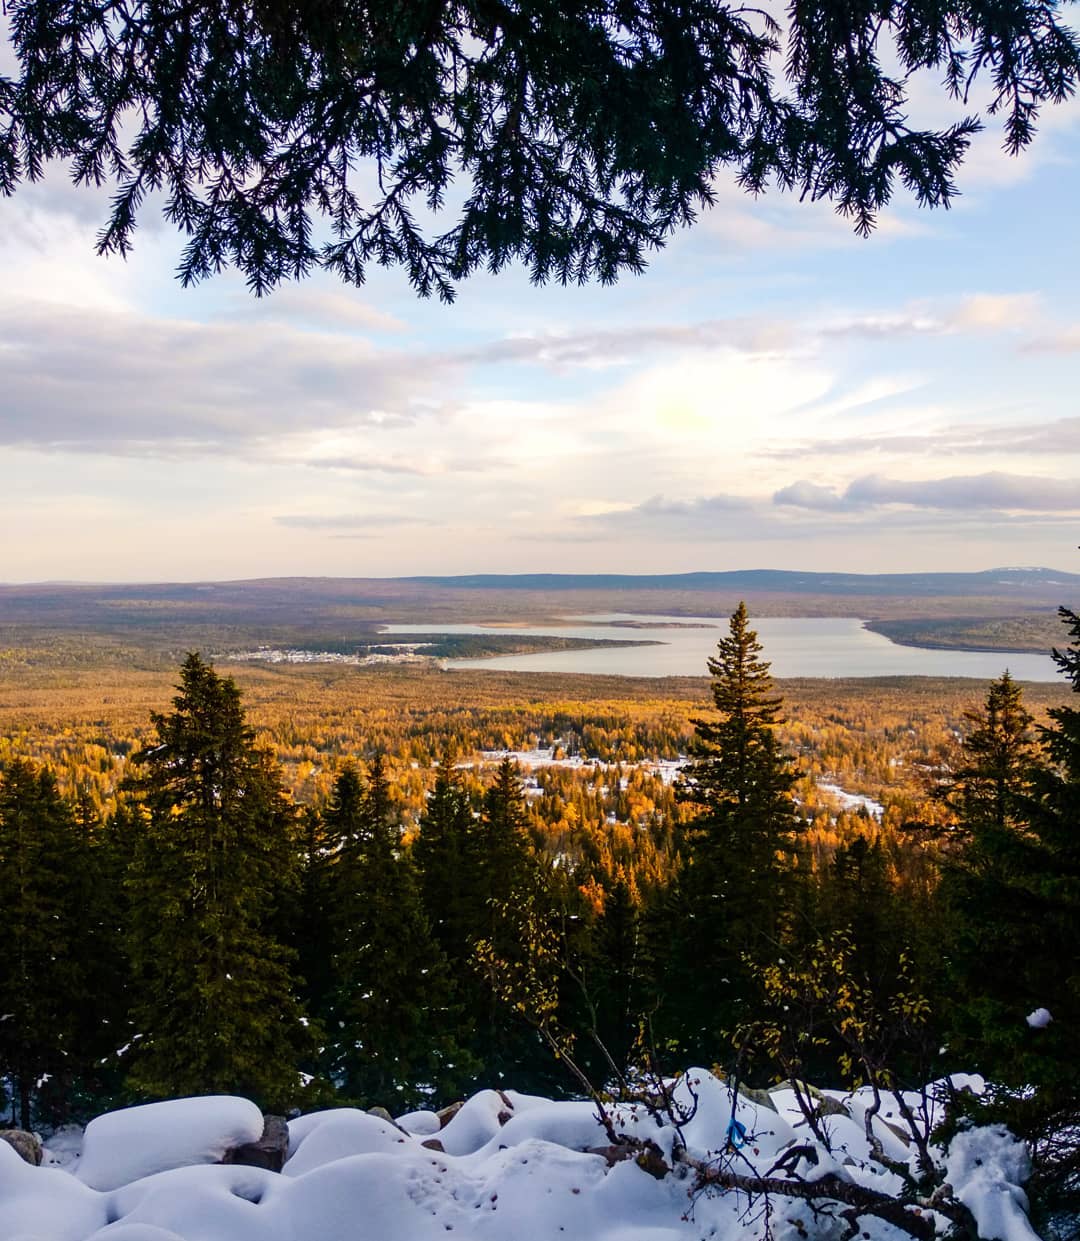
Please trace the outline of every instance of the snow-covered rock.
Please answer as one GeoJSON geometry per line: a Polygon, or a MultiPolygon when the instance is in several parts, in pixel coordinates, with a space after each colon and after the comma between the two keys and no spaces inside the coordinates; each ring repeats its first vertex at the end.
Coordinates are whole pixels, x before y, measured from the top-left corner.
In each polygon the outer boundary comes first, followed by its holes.
{"type": "Polygon", "coordinates": [[[259,1140],[264,1124],[261,1111],[251,1101],[229,1096],[209,1096],[166,1101],[121,1110],[97,1117],[86,1128],[76,1174],[83,1183],[97,1190],[110,1190],[167,1169],[220,1162],[229,1149],[259,1140]]]}
{"type": "Polygon", "coordinates": [[[393,1151],[406,1143],[407,1137],[396,1126],[368,1113],[354,1109],[339,1109],[317,1113],[321,1121],[305,1133],[301,1141],[293,1145],[292,1134],[294,1123],[290,1127],[290,1156],[283,1169],[284,1174],[291,1177],[301,1176],[321,1166],[356,1155],[393,1151]]]}
{"type": "Polygon", "coordinates": [[[1028,1149],[1000,1124],[973,1129],[959,1134],[951,1142],[946,1161],[946,1176],[958,1199],[966,1205],[976,1220],[980,1237],[995,1241],[1040,1241],[1027,1220],[1027,1198],[1021,1186],[1030,1174],[1031,1164],[1028,1149]]]}
{"type": "Polygon", "coordinates": [[[408,1113],[396,1118],[396,1124],[408,1133],[425,1138],[433,1136],[441,1130],[441,1121],[437,1113],[426,1110],[421,1110],[408,1113]]]}
{"type": "MultiPolygon", "coordinates": [[[[0,1241],[446,1241],[547,1241],[761,1241],[764,1216],[749,1211],[743,1192],[693,1194],[694,1174],[653,1175],[634,1160],[612,1156],[611,1130],[654,1142],[665,1160],[674,1163],[677,1146],[702,1162],[764,1174],[788,1153],[792,1172],[805,1182],[825,1176],[886,1192],[898,1191],[901,1178],[872,1161],[862,1121],[871,1098],[864,1092],[834,1096],[844,1107],[823,1118],[830,1150],[814,1139],[789,1090],[771,1091],[769,1104],[733,1095],[728,1084],[704,1070],[693,1070],[674,1086],[680,1115],[659,1118],[640,1104],[611,1104],[607,1127],[589,1102],[556,1102],[509,1091],[484,1091],[469,1099],[436,1135],[446,1150],[429,1147],[437,1115],[413,1112],[394,1121],[349,1107],[300,1116],[289,1124],[289,1157],[282,1172],[213,1162],[263,1128],[258,1108],[241,1098],[187,1099],[102,1116],[88,1126],[77,1174],[54,1167],[32,1167],[0,1143],[0,1241]],[[746,1141],[736,1153],[726,1147],[733,1104],[746,1141]]],[[[939,1158],[960,1200],[970,1208],[987,1241],[1033,1241],[1022,1185],[1029,1168],[1025,1148],[1001,1128],[962,1132],[939,1158]]],[[[776,1238],[835,1241],[836,1224],[805,1202],[773,1194],[768,1225],[776,1238]]],[[[860,1232],[869,1241],[900,1241],[901,1231],[871,1216],[862,1216],[860,1232]]],[[[909,1148],[886,1114],[873,1122],[901,1164],[909,1148]]]]}

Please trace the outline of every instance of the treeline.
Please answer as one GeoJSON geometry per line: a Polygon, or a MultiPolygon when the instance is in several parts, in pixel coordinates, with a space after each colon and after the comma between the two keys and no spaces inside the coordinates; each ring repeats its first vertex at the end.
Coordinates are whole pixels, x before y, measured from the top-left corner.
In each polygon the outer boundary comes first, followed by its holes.
{"type": "MultiPolygon", "coordinates": [[[[694,720],[689,761],[676,785],[642,785],[641,768],[547,768],[528,789],[511,758],[486,774],[445,746],[418,816],[410,812],[415,767],[391,769],[382,754],[337,764],[328,796],[301,805],[247,718],[236,683],[191,654],[169,713],[153,713],[145,743],[131,755],[111,812],[101,816],[93,799],[62,794],[50,769],[13,757],[0,778],[0,1064],[16,1121],[60,1120],[127,1099],[222,1091],[246,1094],[275,1109],[346,1101],[398,1109],[446,1102],[484,1084],[554,1092],[627,1085],[644,1061],[664,1071],[705,1062],[749,1080],[922,1082],[956,1069],[984,1072],[993,1089],[977,1106],[1033,1141],[1047,1197],[1077,1190],[1080,1152],[1060,1136],[1080,1124],[1080,1071],[1074,1054],[1080,999],[1080,711],[1061,705],[1037,727],[1007,673],[966,716],[961,734],[923,765],[927,812],[888,830],[859,815],[854,830],[823,848],[821,811],[805,801],[808,780],[743,607],[710,662],[714,711],[694,720]]],[[[1080,687],[1080,619],[1064,612],[1074,644],[1057,658],[1075,688],[1080,687]]]]}

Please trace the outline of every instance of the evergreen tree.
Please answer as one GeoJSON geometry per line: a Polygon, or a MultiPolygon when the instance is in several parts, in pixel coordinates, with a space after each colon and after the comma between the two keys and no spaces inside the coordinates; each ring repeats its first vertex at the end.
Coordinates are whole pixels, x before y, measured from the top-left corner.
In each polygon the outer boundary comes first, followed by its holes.
{"type": "Polygon", "coordinates": [[[421,818],[412,854],[417,870],[423,904],[435,938],[450,960],[463,964],[470,958],[475,925],[471,913],[477,902],[475,864],[475,822],[470,798],[456,776],[449,750],[439,763],[435,784],[421,818]]]}
{"type": "Polygon", "coordinates": [[[949,782],[948,800],[956,811],[963,829],[979,837],[975,848],[982,848],[986,839],[1011,828],[1015,823],[1018,800],[1030,791],[1032,778],[1041,758],[1031,716],[1024,706],[1022,690],[1006,670],[1000,679],[990,685],[983,710],[965,712],[968,730],[963,742],[964,762],[949,782]]]}
{"type": "Polygon", "coordinates": [[[528,975],[538,931],[552,934],[557,918],[529,835],[528,818],[523,787],[516,763],[508,757],[503,759],[484,797],[481,815],[472,833],[468,853],[474,878],[471,943],[484,943],[484,965],[472,962],[480,971],[482,985],[477,1012],[477,1047],[485,1068],[485,1083],[499,1084],[511,1079],[526,1089],[552,1089],[553,1069],[556,1084],[560,1081],[557,1066],[552,1066],[550,1053],[533,1030],[528,1027],[508,999],[499,974],[528,975]]]}
{"type": "Polygon", "coordinates": [[[85,1085],[93,1113],[124,1103],[124,1068],[119,1049],[130,1046],[136,1030],[132,1023],[131,963],[129,954],[131,906],[128,880],[143,829],[142,815],[122,799],[113,813],[95,828],[83,887],[84,931],[90,976],[89,987],[96,999],[91,1011],[86,1014],[84,1038],[91,1066],[85,1085]]]}
{"type": "Polygon", "coordinates": [[[494,781],[485,793],[481,816],[473,832],[469,852],[474,874],[474,905],[479,915],[472,939],[483,938],[490,943],[496,956],[505,959],[518,949],[516,924],[513,914],[513,902],[533,891],[537,883],[534,853],[528,830],[528,820],[523,789],[516,763],[507,756],[499,764],[494,781]]]}
{"type": "Polygon", "coordinates": [[[363,793],[356,770],[349,766],[339,775],[329,815],[344,844],[334,883],[335,900],[340,916],[341,939],[334,965],[334,985],[327,1024],[331,1038],[332,1076],[349,1097],[400,1109],[420,1103],[438,1103],[457,1093],[475,1066],[461,1045],[463,1018],[454,1001],[446,960],[431,934],[422,908],[414,866],[404,850],[381,755],[371,765],[368,787],[363,793]]]}
{"type": "Polygon", "coordinates": [[[69,1083],[78,1065],[79,1018],[90,998],[85,989],[85,960],[80,947],[78,880],[85,873],[87,848],[78,833],[71,807],[60,797],[52,772],[15,760],[0,777],[0,908],[3,912],[3,932],[0,939],[0,1073],[13,1082],[19,1124],[26,1130],[32,1126],[32,1107],[53,1077],[69,1083]]]}
{"type": "Polygon", "coordinates": [[[138,770],[128,789],[141,808],[143,825],[128,882],[131,908],[129,948],[135,979],[134,1023],[140,1035],[130,1081],[135,1090],[156,1096],[223,1092],[246,1094],[275,1107],[286,1104],[298,1091],[297,1056],[305,1037],[290,975],[291,955],[271,930],[281,893],[295,884],[294,815],[283,791],[280,773],[268,754],[256,747],[235,684],[191,653],[182,666],[181,683],[170,714],[152,714],[156,740],[134,757],[138,770]]]}
{"type": "MultiPolygon", "coordinates": [[[[1036,1144],[1037,1184],[1051,1185],[1055,1192],[1070,1194],[1072,1211],[1080,1202],[1075,1180],[1080,1148],[1070,1135],[1080,1131],[1080,1070],[1075,1053],[1080,1014],[1080,710],[1069,705],[1050,709],[1051,724],[1040,729],[1046,760],[1037,764],[1018,690],[1004,678],[991,688],[984,719],[973,735],[978,747],[972,767],[981,770],[983,795],[966,798],[968,841],[946,872],[943,886],[960,926],[953,962],[955,1002],[950,1012],[950,1046],[957,1058],[981,1070],[992,1082],[990,1113],[1036,1144]],[[996,729],[991,729],[991,702],[997,702],[996,729]]],[[[1074,644],[1053,656],[1076,690],[1080,692],[1080,616],[1061,608],[1074,644]]]]}
{"type": "Polygon", "coordinates": [[[742,1019],[749,984],[745,957],[767,958],[774,950],[793,902],[794,848],[799,821],[791,791],[796,780],[791,759],[781,751],[776,731],[781,721],[782,699],[773,695],[768,663],[760,658],[763,649],[749,623],[745,604],[740,603],[708,667],[717,719],[697,719],[693,758],[685,771],[680,791],[682,798],[700,808],[686,828],[683,871],[679,877],[674,908],[668,907],[675,972],[667,969],[669,1018],[673,1032],[690,1055],[717,1056],[721,1047],[720,1030],[742,1019]]]}
{"type": "Polygon", "coordinates": [[[317,1014],[324,1013],[333,981],[332,960],[336,942],[336,925],[333,885],[334,867],[338,860],[339,847],[328,831],[325,816],[310,806],[301,814],[299,836],[299,870],[294,931],[289,943],[295,949],[300,993],[306,1011],[317,1014]]]}
{"type": "Polygon", "coordinates": [[[814,202],[829,197],[865,233],[901,183],[922,205],[948,205],[978,119],[970,114],[943,128],[914,128],[913,83],[941,79],[951,98],[990,89],[1012,153],[1031,142],[1042,106],[1072,96],[1080,79],[1080,44],[1059,4],[903,0],[887,5],[786,5],[782,34],[770,12],[716,0],[595,0],[588,4],[403,3],[399,0],[185,5],[180,32],[174,6],[89,4],[66,0],[8,0],[10,49],[0,83],[0,194],[37,179],[48,161],[68,161],[77,183],[110,184],[112,210],[99,235],[100,251],[127,253],[152,188],[186,238],[180,271],[186,284],[235,264],[257,294],[322,266],[361,286],[372,263],[403,266],[419,291],[452,298],[454,283],[476,269],[496,272],[518,261],[535,282],[609,281],[644,267],[651,253],[714,202],[719,174],[753,193],[773,184],[814,202]],[[378,194],[356,194],[353,169],[378,157],[378,194]]]}
{"type": "Polygon", "coordinates": [[[645,1007],[642,972],[642,948],[639,912],[626,881],[620,877],[609,892],[594,931],[597,985],[594,1000],[599,1038],[614,1062],[616,1069],[625,1075],[632,1061],[641,1018],[645,1007]]]}

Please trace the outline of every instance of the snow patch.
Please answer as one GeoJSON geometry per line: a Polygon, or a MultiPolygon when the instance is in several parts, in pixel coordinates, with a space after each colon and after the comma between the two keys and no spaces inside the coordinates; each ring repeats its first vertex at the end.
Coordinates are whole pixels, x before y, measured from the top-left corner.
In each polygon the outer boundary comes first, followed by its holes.
{"type": "Polygon", "coordinates": [[[206,1096],[148,1104],[105,1114],[91,1121],[83,1136],[82,1154],[74,1171],[80,1180],[95,1190],[111,1190],[167,1169],[219,1162],[228,1149],[259,1140],[263,1131],[263,1115],[249,1100],[226,1096],[206,1096]]]}

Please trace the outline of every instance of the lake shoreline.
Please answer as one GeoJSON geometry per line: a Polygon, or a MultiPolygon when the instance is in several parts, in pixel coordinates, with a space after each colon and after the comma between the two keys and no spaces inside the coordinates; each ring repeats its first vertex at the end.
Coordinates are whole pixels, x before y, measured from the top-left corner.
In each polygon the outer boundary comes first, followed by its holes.
{"type": "MultiPolygon", "coordinates": [[[[1058,679],[1058,672],[1048,654],[938,647],[901,642],[875,629],[872,622],[852,617],[755,618],[754,625],[776,679],[905,676],[956,676],[985,682],[999,678],[1007,664],[1017,680],[1052,682],[1058,679]]],[[[547,653],[446,658],[447,670],[465,669],[619,675],[633,677],[698,677],[706,675],[707,662],[728,630],[723,618],[617,613],[597,613],[564,617],[556,624],[514,628],[519,637],[559,636],[563,650],[547,653]],[[593,644],[601,637],[622,639],[622,649],[602,649],[593,644]],[[644,625],[640,640],[626,643],[631,626],[644,625]]],[[[507,632],[503,627],[464,624],[409,624],[388,624],[383,631],[387,641],[449,635],[475,640],[483,634],[507,632]]]]}

